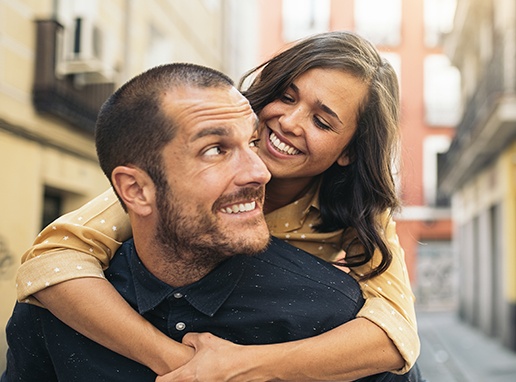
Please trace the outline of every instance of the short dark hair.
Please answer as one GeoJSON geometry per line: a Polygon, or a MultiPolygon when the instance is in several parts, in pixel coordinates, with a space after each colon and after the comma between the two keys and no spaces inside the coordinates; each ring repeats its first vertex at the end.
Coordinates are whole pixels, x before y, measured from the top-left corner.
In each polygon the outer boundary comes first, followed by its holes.
{"type": "Polygon", "coordinates": [[[111,182],[112,171],[118,166],[133,165],[147,172],[155,184],[163,181],[162,151],[164,146],[174,138],[177,127],[169,115],[165,115],[162,109],[162,103],[164,92],[178,87],[215,88],[229,87],[233,86],[233,81],[221,72],[207,67],[188,63],[173,63],[155,67],[144,72],[128,81],[110,96],[101,108],[97,119],[95,136],[97,153],[100,165],[105,174],[111,182]]]}

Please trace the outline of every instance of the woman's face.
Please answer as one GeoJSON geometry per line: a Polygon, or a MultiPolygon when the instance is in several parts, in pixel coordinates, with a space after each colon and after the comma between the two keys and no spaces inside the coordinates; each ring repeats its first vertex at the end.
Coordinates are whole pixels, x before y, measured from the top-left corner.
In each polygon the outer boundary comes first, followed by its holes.
{"type": "Polygon", "coordinates": [[[315,68],[308,71],[297,77],[281,97],[265,106],[259,114],[261,133],[258,153],[268,168],[274,178],[304,178],[319,175],[336,162],[342,166],[349,164],[349,158],[342,152],[355,133],[359,108],[367,93],[367,85],[361,80],[343,70],[315,68]]]}

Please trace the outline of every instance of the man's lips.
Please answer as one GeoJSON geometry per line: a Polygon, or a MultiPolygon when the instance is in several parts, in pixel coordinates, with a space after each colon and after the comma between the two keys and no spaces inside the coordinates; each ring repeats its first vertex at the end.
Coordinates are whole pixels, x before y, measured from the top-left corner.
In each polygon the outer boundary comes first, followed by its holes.
{"type": "Polygon", "coordinates": [[[219,199],[215,205],[215,210],[227,214],[236,214],[249,212],[257,210],[261,210],[263,203],[265,191],[265,187],[259,187],[255,188],[251,187],[246,187],[231,195],[227,195],[219,199]]]}
{"type": "Polygon", "coordinates": [[[223,213],[233,214],[247,212],[251,211],[255,209],[257,204],[256,201],[239,203],[222,207],[220,210],[223,213]]]}

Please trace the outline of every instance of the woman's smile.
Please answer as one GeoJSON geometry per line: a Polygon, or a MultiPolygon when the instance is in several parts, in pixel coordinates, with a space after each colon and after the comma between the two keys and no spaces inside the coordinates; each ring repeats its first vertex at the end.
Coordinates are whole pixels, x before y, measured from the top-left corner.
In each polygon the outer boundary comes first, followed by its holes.
{"type": "Polygon", "coordinates": [[[302,153],[297,148],[281,139],[271,130],[269,136],[269,142],[270,144],[274,149],[282,154],[289,155],[296,155],[302,153]]]}

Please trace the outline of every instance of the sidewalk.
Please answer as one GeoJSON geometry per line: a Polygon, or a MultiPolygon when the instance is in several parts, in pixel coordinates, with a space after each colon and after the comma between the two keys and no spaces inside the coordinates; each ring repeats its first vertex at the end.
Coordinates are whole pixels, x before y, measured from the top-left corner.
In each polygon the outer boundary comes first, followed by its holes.
{"type": "Polygon", "coordinates": [[[418,325],[421,342],[421,352],[418,362],[424,378],[429,382],[516,382],[516,353],[509,350],[497,342],[459,320],[454,312],[417,312],[418,325]]]}

